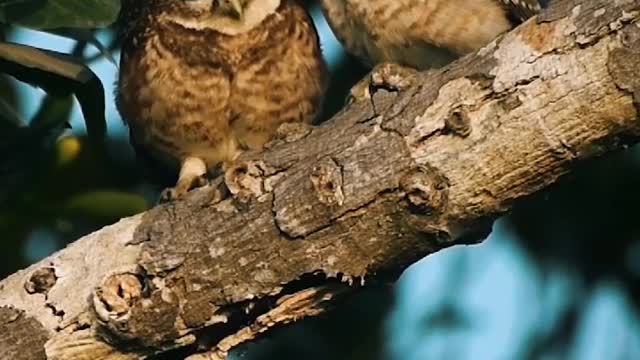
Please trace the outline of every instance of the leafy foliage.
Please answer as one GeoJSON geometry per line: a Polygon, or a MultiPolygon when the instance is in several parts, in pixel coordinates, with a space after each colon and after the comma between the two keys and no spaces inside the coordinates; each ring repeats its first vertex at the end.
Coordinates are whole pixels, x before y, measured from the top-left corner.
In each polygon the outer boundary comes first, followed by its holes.
{"type": "Polygon", "coordinates": [[[119,0],[0,0],[0,23],[13,24],[38,29],[50,29],[63,27],[80,28],[99,28],[107,26],[114,22],[119,12],[120,4],[119,0]]]}
{"type": "MultiPolygon", "coordinates": [[[[26,26],[37,29],[64,28],[55,31],[73,35],[73,28],[93,28],[106,26],[114,22],[118,14],[120,3],[116,0],[0,0],[0,72],[19,80],[43,89],[48,95],[36,117],[30,121],[23,119],[13,104],[4,100],[0,101],[0,125],[4,130],[3,147],[14,150],[18,147],[28,149],[25,153],[33,153],[34,149],[41,151],[50,151],[58,137],[67,124],[72,104],[68,101],[68,96],[74,93],[79,102],[87,125],[88,134],[94,145],[98,148],[104,139],[106,132],[104,89],[100,80],[78,54],[82,53],[83,45],[76,48],[81,50],[73,54],[66,54],[3,41],[5,31],[10,30],[12,25],[26,26]],[[66,111],[50,111],[49,106],[59,110],[58,104],[64,107],[66,111]],[[47,116],[42,114],[57,114],[57,116],[47,116]],[[53,99],[67,99],[61,102],[53,99]]],[[[86,43],[95,38],[83,31],[77,30],[86,43]]],[[[6,170],[8,160],[0,162],[6,170]]],[[[29,162],[22,161],[15,164],[28,164],[29,162]]],[[[24,173],[16,170],[11,173],[24,173]]]]}
{"type": "Polygon", "coordinates": [[[93,61],[103,56],[116,65],[110,52],[114,45],[104,46],[96,39],[95,31],[110,26],[118,15],[120,4],[119,0],[0,0],[0,230],[3,240],[0,255],[0,278],[9,271],[25,265],[20,255],[34,233],[46,233],[59,240],[56,247],[125,216],[145,210],[149,206],[146,197],[131,191],[140,181],[131,164],[113,158],[113,151],[109,148],[127,149],[127,145],[106,138],[105,89],[100,79],[88,65],[93,61]],[[69,54],[6,41],[20,26],[47,32],[75,40],[77,44],[69,54]],[[19,108],[29,103],[17,87],[18,81],[43,90],[46,94],[32,117],[27,117],[19,108]],[[69,129],[75,95],[87,127],[87,136],[71,135],[69,129]],[[88,44],[99,49],[99,56],[88,58],[82,56],[88,44]]]}
{"type": "MultiPolygon", "coordinates": [[[[87,125],[89,136],[97,142],[105,136],[106,128],[104,94],[104,89],[98,77],[89,68],[68,55],[17,44],[5,43],[0,43],[0,70],[22,81],[41,87],[48,93],[58,96],[63,96],[73,92],[79,100],[87,125]]],[[[45,124],[46,127],[55,127],[61,124],[45,124]]]]}

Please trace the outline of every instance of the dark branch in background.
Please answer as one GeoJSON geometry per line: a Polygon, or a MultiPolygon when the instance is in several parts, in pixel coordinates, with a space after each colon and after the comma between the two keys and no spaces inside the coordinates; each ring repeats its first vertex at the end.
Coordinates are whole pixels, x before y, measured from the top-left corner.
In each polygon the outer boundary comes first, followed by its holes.
{"type": "Polygon", "coordinates": [[[370,102],[355,103],[321,127],[284,126],[278,139],[262,154],[247,154],[225,180],[233,196],[221,200],[215,187],[194,190],[185,200],[160,206],[80,239],[66,249],[0,282],[0,358],[39,359],[44,351],[48,359],[81,359],[88,354],[97,359],[136,359],[189,345],[195,351],[210,349],[209,359],[222,358],[233,348],[273,328],[304,317],[319,315],[340,299],[371,283],[391,280],[418,259],[448,246],[479,241],[489,233],[493,220],[510,209],[514,203],[547,187],[572,170],[575,163],[639,141],[638,108],[640,53],[640,5],[633,1],[576,0],[561,2],[479,52],[433,74],[420,76],[419,85],[400,94],[379,90],[370,102]],[[14,340],[17,322],[33,341],[25,348],[14,340]]]}

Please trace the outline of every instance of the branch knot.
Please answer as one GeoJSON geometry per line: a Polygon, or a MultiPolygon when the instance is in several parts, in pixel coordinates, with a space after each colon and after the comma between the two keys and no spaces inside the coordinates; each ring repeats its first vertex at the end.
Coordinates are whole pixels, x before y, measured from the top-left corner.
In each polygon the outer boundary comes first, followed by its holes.
{"type": "Polygon", "coordinates": [[[422,165],[413,169],[401,179],[400,185],[406,195],[406,198],[409,204],[409,208],[412,213],[423,215],[432,215],[439,214],[445,211],[448,201],[448,180],[436,169],[428,165],[422,165]]]}

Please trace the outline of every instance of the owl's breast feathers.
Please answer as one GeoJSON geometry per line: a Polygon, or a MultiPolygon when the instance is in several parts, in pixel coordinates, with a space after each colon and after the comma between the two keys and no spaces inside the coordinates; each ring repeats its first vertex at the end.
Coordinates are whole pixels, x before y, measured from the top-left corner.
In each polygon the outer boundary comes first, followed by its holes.
{"type": "Polygon", "coordinates": [[[152,153],[153,157],[165,162],[176,164],[187,156],[201,157],[210,165],[233,159],[241,148],[258,149],[273,136],[278,126],[284,122],[310,122],[319,109],[325,88],[326,70],[321,55],[317,34],[306,11],[292,0],[283,0],[276,11],[250,30],[233,35],[224,34],[211,28],[196,29],[171,21],[157,13],[140,11],[138,15],[142,17],[128,28],[124,39],[117,99],[119,110],[130,126],[133,143],[152,153]]]}

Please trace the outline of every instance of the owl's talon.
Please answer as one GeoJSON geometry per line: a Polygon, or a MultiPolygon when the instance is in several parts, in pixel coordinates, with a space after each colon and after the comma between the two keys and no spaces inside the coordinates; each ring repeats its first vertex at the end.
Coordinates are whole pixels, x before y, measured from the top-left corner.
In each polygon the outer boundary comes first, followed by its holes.
{"type": "Polygon", "coordinates": [[[365,78],[361,80],[352,87],[346,101],[347,106],[348,105],[365,100],[371,99],[370,91],[371,85],[371,78],[369,73],[365,78]]]}
{"type": "Polygon", "coordinates": [[[368,75],[351,88],[350,94],[347,100],[348,104],[370,99],[373,93],[378,89],[386,89],[392,91],[401,91],[407,89],[414,83],[418,70],[395,63],[391,63],[387,62],[376,65],[368,75]]]}
{"type": "Polygon", "coordinates": [[[169,188],[164,189],[160,194],[159,203],[164,203],[174,201],[184,196],[191,190],[209,185],[210,181],[206,175],[202,175],[186,181],[181,182],[180,180],[175,187],[169,188]]]}
{"type": "Polygon", "coordinates": [[[166,189],[162,191],[159,202],[161,203],[175,200],[182,197],[193,188],[200,187],[208,184],[207,171],[207,165],[202,159],[195,157],[187,157],[182,161],[180,173],[178,180],[175,187],[166,189]]]}
{"type": "Polygon", "coordinates": [[[206,186],[210,184],[210,179],[205,175],[201,175],[194,179],[191,188],[190,186],[190,190],[193,189],[202,187],[206,186]]]}
{"type": "Polygon", "coordinates": [[[177,199],[178,198],[176,194],[175,188],[165,188],[160,194],[158,201],[159,205],[160,204],[171,202],[177,199]]]}
{"type": "Polygon", "coordinates": [[[167,188],[162,191],[160,196],[159,203],[171,202],[179,199],[189,192],[189,190],[195,187],[195,183],[189,184],[183,182],[182,184],[180,181],[176,185],[176,186],[171,188],[167,188]]]}

